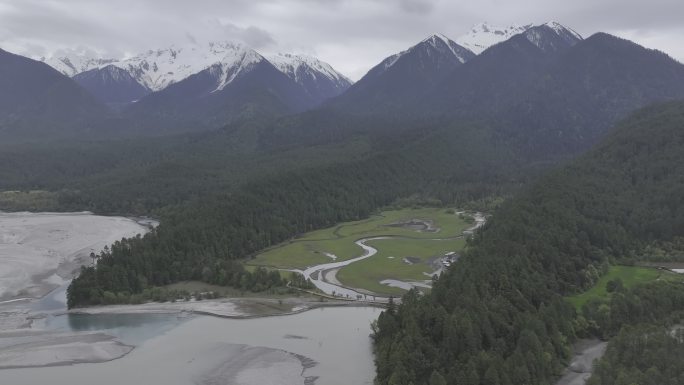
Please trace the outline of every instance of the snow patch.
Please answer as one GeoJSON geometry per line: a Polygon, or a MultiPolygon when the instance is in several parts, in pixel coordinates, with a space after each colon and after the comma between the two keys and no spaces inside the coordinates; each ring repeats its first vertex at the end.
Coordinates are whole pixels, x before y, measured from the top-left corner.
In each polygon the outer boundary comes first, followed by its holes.
{"type": "Polygon", "coordinates": [[[346,77],[335,70],[327,63],[321,61],[314,57],[306,55],[298,55],[286,53],[280,53],[266,57],[273,65],[279,70],[295,81],[301,84],[305,75],[315,79],[319,76],[323,76],[332,82],[337,85],[352,84],[351,80],[346,77]]]}
{"type": "Polygon", "coordinates": [[[220,63],[211,68],[217,68],[219,76],[217,87],[213,92],[222,90],[237,78],[249,72],[260,62],[265,59],[255,51],[248,49],[243,49],[230,52],[222,59],[220,63]]]}
{"type": "Polygon", "coordinates": [[[507,40],[516,35],[524,32],[533,26],[531,24],[522,26],[518,25],[513,25],[504,27],[491,25],[485,22],[473,26],[469,32],[456,39],[456,43],[470,50],[478,55],[488,48],[494,45],[507,40]]]}
{"type": "MultiPolygon", "coordinates": [[[[249,72],[255,64],[265,59],[259,53],[243,44],[225,41],[202,44],[196,43],[184,45],[174,45],[162,49],[150,50],[130,57],[119,59],[99,57],[97,52],[85,49],[61,51],[51,57],[41,59],[46,63],[64,74],[71,77],[90,70],[106,68],[113,80],[117,80],[123,76],[124,70],[137,82],[152,92],[159,91],[192,75],[208,69],[218,78],[216,91],[220,91],[242,74],[249,72]]],[[[316,81],[320,77],[325,77],[335,84],[338,88],[345,89],[353,82],[333,69],[330,65],[310,56],[280,53],[266,59],[286,75],[301,84],[304,76],[316,81]]]]}
{"type": "Polygon", "coordinates": [[[551,22],[544,23],[543,25],[548,27],[552,29],[557,33],[555,34],[561,35],[567,33],[574,37],[578,40],[583,40],[583,37],[578,33],[572,29],[552,20],[551,22]]]}
{"type": "Polygon", "coordinates": [[[472,57],[472,52],[469,52],[469,49],[458,44],[442,34],[434,34],[423,40],[419,43],[413,46],[408,49],[384,59],[376,68],[379,67],[383,70],[386,70],[396,64],[399,59],[408,54],[413,52],[418,49],[421,49],[427,45],[431,47],[431,50],[426,53],[430,54],[435,51],[442,54],[452,55],[459,61],[463,63],[472,57]]]}

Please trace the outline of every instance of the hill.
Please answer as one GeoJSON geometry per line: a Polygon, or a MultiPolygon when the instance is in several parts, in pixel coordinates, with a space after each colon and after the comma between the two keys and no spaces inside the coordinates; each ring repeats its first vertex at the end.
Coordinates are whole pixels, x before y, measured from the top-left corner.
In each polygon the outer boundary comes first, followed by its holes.
{"type": "Polygon", "coordinates": [[[83,136],[94,128],[97,122],[107,116],[108,112],[107,108],[71,79],[63,75],[46,64],[4,51],[0,49],[0,131],[4,141],[15,139],[24,140],[35,140],[39,138],[62,136],[83,136]]]}
{"type": "MultiPolygon", "coordinates": [[[[466,254],[443,276],[430,294],[422,298],[410,294],[397,309],[384,313],[379,319],[375,342],[379,383],[422,383],[436,372],[450,383],[546,383],[558,375],[569,352],[567,342],[588,331],[586,322],[594,319],[602,333],[611,334],[624,323],[660,317],[673,309],[670,305],[652,303],[639,311],[625,312],[623,306],[633,306],[642,292],[625,293],[626,303],[606,321],[601,321],[597,312],[589,312],[584,323],[576,321],[574,307],[561,296],[591,288],[610,263],[627,260],[653,241],[681,236],[684,228],[684,209],[680,198],[684,192],[682,144],[684,140],[684,103],[672,103],[644,109],[624,121],[597,147],[573,163],[551,173],[505,204],[472,242],[466,254]]],[[[662,293],[677,292],[672,288],[662,293]]]]}

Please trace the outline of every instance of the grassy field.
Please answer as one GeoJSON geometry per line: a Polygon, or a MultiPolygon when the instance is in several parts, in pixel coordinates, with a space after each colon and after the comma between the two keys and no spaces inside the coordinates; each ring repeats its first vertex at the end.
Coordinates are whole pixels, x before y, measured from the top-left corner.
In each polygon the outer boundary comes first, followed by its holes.
{"type": "MultiPolygon", "coordinates": [[[[198,281],[183,281],[163,286],[161,287],[172,292],[174,290],[181,291],[185,291],[192,294],[198,292],[202,293],[207,292],[214,292],[218,294],[222,297],[237,298],[241,297],[250,298],[288,298],[294,295],[290,293],[252,292],[247,290],[242,290],[230,287],[213,285],[198,281]]],[[[307,294],[302,295],[295,291],[295,295],[308,298],[313,297],[307,294]]],[[[284,277],[286,274],[289,277],[290,272],[282,272],[284,277]]]]}
{"type": "Polygon", "coordinates": [[[33,190],[31,191],[0,191],[0,209],[12,211],[15,210],[42,211],[54,209],[57,205],[57,194],[51,192],[39,190],[33,190]]]}
{"type": "Polygon", "coordinates": [[[465,220],[445,209],[431,208],[422,208],[418,209],[408,209],[383,212],[366,220],[344,223],[337,226],[308,233],[297,238],[268,249],[246,263],[250,265],[258,265],[289,269],[294,268],[302,269],[308,266],[325,263],[333,261],[324,253],[329,253],[337,256],[337,261],[350,259],[361,255],[362,249],[354,243],[357,239],[385,235],[400,236],[421,239],[454,237],[462,234],[462,231],[471,225],[465,220]],[[389,226],[396,223],[408,221],[413,219],[432,221],[432,226],[439,230],[435,232],[419,231],[408,228],[389,226]]]}
{"type": "Polygon", "coordinates": [[[579,310],[587,302],[593,299],[604,298],[610,295],[607,291],[606,286],[609,281],[617,279],[622,280],[624,287],[628,288],[641,283],[662,279],[672,280],[677,279],[683,279],[683,276],[666,270],[661,270],[654,268],[630,266],[611,266],[609,271],[605,276],[601,277],[595,286],[584,293],[568,297],[567,299],[579,310]]]}
{"type": "Polygon", "coordinates": [[[394,295],[399,295],[403,293],[403,289],[390,287],[379,282],[386,279],[394,279],[404,281],[417,281],[429,279],[425,273],[432,273],[435,269],[430,265],[433,260],[451,251],[461,251],[465,244],[465,239],[445,240],[441,241],[429,240],[388,239],[371,241],[366,244],[378,249],[378,253],[367,259],[349,265],[341,269],[337,274],[338,280],[347,286],[366,289],[379,294],[394,295]],[[412,265],[403,260],[409,256],[412,265]]]}

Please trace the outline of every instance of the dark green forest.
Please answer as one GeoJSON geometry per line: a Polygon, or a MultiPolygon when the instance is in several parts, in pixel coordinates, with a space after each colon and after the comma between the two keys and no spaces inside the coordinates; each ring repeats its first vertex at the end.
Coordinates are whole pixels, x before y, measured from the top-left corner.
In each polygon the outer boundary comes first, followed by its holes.
{"type": "MultiPolygon", "coordinates": [[[[125,302],[127,297],[134,299],[146,289],[190,279],[251,290],[267,289],[278,283],[268,277],[260,281],[244,270],[238,261],[253,255],[258,251],[302,233],[346,221],[361,219],[402,197],[446,203],[457,202],[461,204],[511,191],[523,176],[512,169],[507,173],[502,172],[502,167],[492,167],[492,163],[505,164],[505,155],[496,154],[494,149],[485,152],[475,140],[470,148],[462,142],[463,151],[452,152],[453,144],[462,139],[459,131],[452,128],[422,134],[413,141],[403,139],[405,145],[357,160],[283,172],[280,176],[260,179],[224,192],[205,186],[196,187],[209,189],[201,197],[178,204],[165,206],[158,210],[161,225],[153,232],[141,238],[123,240],[97,261],[97,268],[84,269],[68,290],[69,306],[101,304],[106,293],[112,293],[125,302]]],[[[86,205],[80,199],[96,197],[97,195],[60,196],[60,202],[69,207],[86,205]]],[[[478,128],[466,126],[459,130],[473,130],[478,128]]]]}
{"type": "MultiPolygon", "coordinates": [[[[590,302],[578,313],[562,296],[591,288],[612,263],[632,263],[655,249],[676,255],[684,227],[684,174],[681,147],[684,142],[684,105],[674,103],[643,109],[621,123],[607,139],[586,155],[527,186],[548,164],[523,163],[519,149],[493,144],[490,131],[476,124],[453,125],[446,128],[399,129],[394,135],[361,136],[351,131],[341,146],[314,140],[309,153],[262,143],[268,154],[242,148],[229,155],[214,149],[208,154],[223,167],[208,167],[205,174],[195,170],[205,155],[183,159],[156,150],[125,159],[103,153],[102,163],[93,162],[91,169],[39,186],[30,182],[32,176],[16,172],[9,176],[27,183],[24,187],[54,189],[59,181],[74,182],[79,188],[58,190],[56,209],[90,208],[97,212],[136,212],[155,215],[163,224],[147,236],[121,241],[101,255],[95,268],[84,268],[68,290],[69,307],[166,298],[154,288],[190,279],[252,291],[275,290],[285,283],[280,277],[262,270],[247,272],[238,261],[297,234],[349,220],[361,219],[401,198],[462,205],[516,192],[516,196],[503,204],[485,228],[469,241],[465,257],[438,281],[430,295],[407,294],[401,304],[383,313],[374,328],[378,383],[399,384],[438,382],[465,384],[551,383],[570,357],[569,344],[578,337],[619,335],[624,325],[655,324],[664,329],[673,323],[672,313],[684,306],[682,285],[664,282],[617,292],[606,302],[590,302]],[[159,192],[153,200],[135,200],[135,188],[159,192]],[[168,165],[167,174],[187,169],[187,176],[168,181],[159,165],[168,165]],[[306,167],[307,159],[316,159],[330,153],[329,161],[306,167]],[[150,168],[124,173],[133,164],[147,164],[150,168]],[[359,155],[346,160],[342,155],[352,149],[359,155]],[[227,166],[247,153],[253,158],[227,166]],[[109,187],[124,183],[120,190],[109,187]]],[[[223,143],[210,133],[206,140],[226,144],[233,133],[221,132],[223,143]]],[[[605,359],[629,365],[624,357],[613,358],[610,349],[605,359]]],[[[167,149],[192,146],[192,142],[168,144],[167,149]]],[[[72,154],[61,161],[79,160],[72,154]]]]}
{"type": "MultiPolygon", "coordinates": [[[[561,297],[591,288],[612,263],[632,263],[655,250],[677,256],[684,225],[683,133],[684,105],[672,103],[641,110],[623,122],[593,151],[527,186],[554,163],[530,163],[523,149],[504,144],[487,125],[469,124],[397,125],[395,132],[389,123],[369,135],[342,127],[330,127],[308,137],[307,149],[288,144],[304,138],[300,120],[259,127],[270,135],[246,138],[248,127],[234,127],[207,134],[165,138],[157,148],[142,139],[133,143],[96,142],[76,152],[68,143],[53,149],[13,147],[2,155],[17,168],[4,168],[3,186],[56,191],[50,210],[89,209],[96,212],[152,215],[162,221],[158,229],[143,237],[120,241],[100,256],[96,267],[84,268],[68,290],[69,307],[168,298],[154,288],[184,280],[198,280],[248,291],[276,290],[286,284],[280,277],[262,270],[247,272],[238,261],[300,233],[367,216],[399,199],[475,206],[491,197],[517,195],[499,208],[490,223],[470,241],[464,258],[425,297],[410,292],[399,305],[382,314],[374,329],[378,383],[399,384],[438,382],[465,384],[551,383],[570,357],[569,344],[577,338],[597,335],[606,338],[619,334],[624,325],[657,324],[663,329],[674,322],[670,315],[683,307],[680,284],[659,284],[617,293],[606,303],[591,302],[579,313],[561,297]],[[277,130],[283,138],[265,143],[264,137],[278,137],[277,130]],[[179,155],[182,148],[191,155],[179,155]]],[[[612,358],[610,349],[605,359],[629,365],[622,357],[612,358]]]]}
{"type": "Polygon", "coordinates": [[[590,385],[629,385],[633,384],[674,385],[684,383],[684,372],[681,357],[684,352],[684,338],[681,329],[673,329],[651,325],[627,326],[611,341],[605,357],[597,366],[595,373],[588,383],[590,385]]]}
{"type": "Polygon", "coordinates": [[[631,262],[646,246],[656,241],[670,241],[684,232],[684,151],[684,104],[673,103],[644,109],[620,124],[603,143],[573,163],[547,175],[504,204],[488,224],[470,240],[465,256],[439,280],[430,294],[422,297],[412,293],[396,309],[384,312],[376,324],[375,345],[378,384],[425,384],[434,372],[444,377],[449,384],[549,384],[559,374],[570,354],[569,345],[575,338],[596,333],[609,337],[618,332],[623,324],[662,321],[674,310],[682,309],[683,284],[636,289],[635,294],[614,296],[611,302],[586,309],[584,322],[579,322],[574,309],[562,296],[590,288],[610,263],[631,262]]]}

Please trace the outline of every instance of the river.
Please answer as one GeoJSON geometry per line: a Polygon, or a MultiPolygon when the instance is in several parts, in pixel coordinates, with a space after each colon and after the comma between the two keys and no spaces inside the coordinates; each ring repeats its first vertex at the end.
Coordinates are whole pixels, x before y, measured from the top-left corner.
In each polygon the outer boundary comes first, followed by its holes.
{"type": "MultiPolygon", "coordinates": [[[[388,302],[389,298],[385,297],[363,290],[345,286],[335,279],[335,272],[343,267],[363,260],[373,256],[379,251],[366,243],[374,240],[395,239],[412,239],[398,236],[379,236],[359,239],[354,243],[363,249],[362,255],[348,260],[337,262],[333,262],[311,266],[303,270],[293,270],[303,275],[306,279],[310,280],[317,289],[329,295],[333,295],[352,299],[361,298],[375,302],[388,302]]],[[[474,225],[464,230],[462,234],[455,234],[450,237],[442,238],[435,238],[434,240],[454,239],[464,237],[471,234],[486,223],[486,218],[480,211],[473,214],[474,225]]],[[[432,287],[427,283],[422,284],[411,283],[394,280],[384,280],[385,284],[401,287],[407,290],[415,286],[432,287]]],[[[432,274],[439,275],[442,269],[432,274]]]]}
{"type": "Polygon", "coordinates": [[[168,315],[108,315],[103,318],[90,315],[65,315],[73,320],[60,320],[60,327],[72,327],[76,330],[103,330],[120,337],[126,342],[138,342],[139,346],[122,358],[104,363],[49,367],[10,369],[0,371],[0,384],[33,385],[40,383],[55,385],[69,385],[92,382],[101,385],[135,384],[162,385],[210,384],[214,380],[222,379],[235,384],[305,384],[307,379],[317,385],[373,384],[374,368],[370,337],[370,323],[379,316],[380,309],[367,307],[342,307],[338,308],[321,308],[294,315],[240,320],[205,316],[193,316],[183,319],[168,315]],[[317,363],[304,371],[300,361],[306,357],[317,363]],[[237,360],[242,355],[251,356],[249,360],[237,360]],[[282,372],[269,372],[270,367],[279,368],[282,372]]]}
{"type": "MultiPolygon", "coordinates": [[[[0,369],[0,384],[31,385],[40,383],[69,385],[93,382],[103,385],[124,383],[154,385],[194,384],[295,385],[373,384],[374,368],[371,346],[371,324],[382,310],[376,308],[347,306],[316,308],[290,315],[244,319],[228,318],[194,314],[193,309],[209,309],[209,313],[241,316],[249,307],[242,303],[250,300],[221,300],[182,304],[162,304],[162,315],[158,305],[101,308],[97,314],[81,314],[65,313],[65,291],[68,284],[68,271],[60,268],[64,261],[83,261],[89,252],[96,252],[107,244],[97,240],[99,235],[110,242],[129,232],[145,232],[139,224],[124,218],[99,217],[87,213],[61,214],[3,213],[0,242],[7,253],[0,255],[0,268],[4,266],[5,300],[0,303],[0,369]],[[56,274],[62,279],[44,282],[42,277],[56,274]],[[19,281],[10,271],[26,271],[19,281]],[[40,290],[24,291],[21,287],[39,287],[40,290]],[[57,288],[42,296],[51,285],[57,288]],[[25,265],[24,260],[42,264],[25,265]],[[27,292],[34,298],[20,297],[27,292]],[[38,277],[33,273],[43,269],[38,277]]],[[[290,310],[294,313],[319,305],[315,303],[302,304],[295,300],[290,310]]],[[[268,307],[267,299],[256,305],[268,307]]]]}

